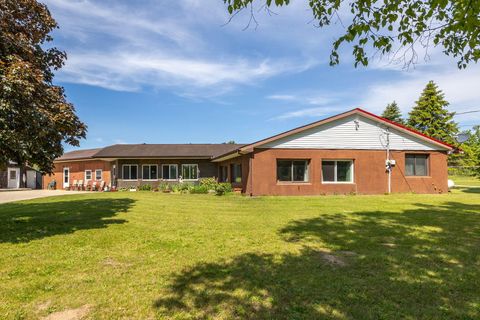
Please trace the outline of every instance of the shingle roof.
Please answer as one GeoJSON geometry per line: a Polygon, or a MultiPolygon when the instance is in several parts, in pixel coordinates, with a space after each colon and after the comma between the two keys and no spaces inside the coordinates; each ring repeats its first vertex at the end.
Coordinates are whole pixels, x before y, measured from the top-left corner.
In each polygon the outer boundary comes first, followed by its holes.
{"type": "Polygon", "coordinates": [[[56,159],[56,161],[75,160],[90,158],[103,148],[97,148],[95,149],[88,149],[71,151],[63,154],[62,156],[56,159]]]}
{"type": "Polygon", "coordinates": [[[91,159],[102,158],[210,158],[230,152],[243,146],[246,144],[117,144],[98,149],[81,150],[68,152],[56,160],[61,161],[82,159],[93,158],[91,159]]]}

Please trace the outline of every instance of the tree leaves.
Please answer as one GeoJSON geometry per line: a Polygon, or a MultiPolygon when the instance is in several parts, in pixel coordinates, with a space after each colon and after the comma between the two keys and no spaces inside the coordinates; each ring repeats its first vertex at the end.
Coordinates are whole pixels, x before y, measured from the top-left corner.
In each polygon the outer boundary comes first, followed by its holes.
{"type": "Polygon", "coordinates": [[[53,160],[63,154],[62,142],[75,146],[79,145],[79,139],[84,138],[86,134],[86,127],[77,116],[73,105],[67,102],[63,88],[53,85],[53,71],[57,70],[63,66],[66,54],[56,48],[43,49],[42,44],[53,40],[49,33],[58,26],[51,16],[46,6],[33,0],[0,0],[0,158],[0,165],[6,165],[10,160],[22,164],[37,165],[42,172],[51,172],[53,168],[53,160]]]}
{"type": "MultiPolygon", "coordinates": [[[[329,25],[334,17],[339,17],[339,11],[342,7],[349,6],[352,16],[350,23],[346,26],[344,34],[339,36],[333,43],[333,47],[330,57],[330,64],[335,65],[340,62],[339,55],[340,47],[344,44],[351,44],[356,66],[360,64],[367,65],[369,59],[366,53],[379,51],[384,55],[391,53],[394,47],[400,46],[404,51],[396,50],[391,59],[401,58],[407,66],[416,62],[417,55],[415,45],[427,49],[431,46],[442,46],[444,54],[457,58],[457,64],[459,68],[466,68],[470,62],[477,62],[480,58],[480,1],[474,0],[320,0],[309,0],[308,4],[319,27],[323,27],[329,25]]],[[[259,2],[268,7],[288,5],[289,0],[277,0],[273,2],[269,0],[223,0],[227,7],[230,14],[234,14],[248,6],[252,6],[254,2],[259,2]]]]}

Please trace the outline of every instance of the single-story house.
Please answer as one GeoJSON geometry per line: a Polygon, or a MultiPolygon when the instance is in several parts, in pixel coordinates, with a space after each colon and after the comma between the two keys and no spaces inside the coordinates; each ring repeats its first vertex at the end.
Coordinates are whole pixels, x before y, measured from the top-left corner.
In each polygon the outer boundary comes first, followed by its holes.
{"type": "Polygon", "coordinates": [[[55,161],[55,173],[44,180],[44,186],[56,178],[58,188],[69,187],[74,179],[81,182],[102,181],[117,188],[163,183],[196,182],[202,178],[213,177],[222,182],[230,182],[246,195],[311,195],[334,194],[380,194],[390,192],[440,193],[447,191],[447,155],[455,149],[450,145],[358,108],[249,144],[119,144],[96,149],[74,151],[66,153],[55,161]]]}
{"type": "Polygon", "coordinates": [[[33,168],[29,166],[21,166],[14,162],[10,161],[6,167],[0,169],[0,189],[18,189],[23,188],[38,189],[42,189],[42,176],[40,172],[33,168]]]}

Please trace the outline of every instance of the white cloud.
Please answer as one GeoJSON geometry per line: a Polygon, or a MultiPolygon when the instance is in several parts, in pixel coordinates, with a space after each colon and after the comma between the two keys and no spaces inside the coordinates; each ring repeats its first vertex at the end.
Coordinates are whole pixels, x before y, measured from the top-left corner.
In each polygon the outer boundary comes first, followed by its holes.
{"type": "Polygon", "coordinates": [[[145,86],[155,87],[188,86],[185,90],[205,89],[205,93],[213,91],[219,93],[235,84],[248,84],[255,80],[267,78],[281,73],[300,72],[310,67],[309,63],[296,65],[279,60],[273,61],[265,60],[253,62],[242,59],[237,59],[233,61],[217,61],[177,56],[161,53],[154,54],[148,53],[119,52],[115,54],[91,53],[84,52],[72,55],[59,75],[60,79],[64,81],[93,85],[115,90],[130,91],[135,91],[145,86]]]}
{"type": "MultiPolygon", "coordinates": [[[[211,1],[208,6],[202,1],[189,0],[141,4],[127,7],[114,1],[96,2],[85,0],[64,1],[60,0],[44,0],[61,26],[58,36],[69,42],[68,57],[65,67],[59,71],[57,77],[60,81],[91,85],[119,91],[138,91],[147,87],[160,88],[169,88],[181,96],[196,97],[209,97],[222,94],[239,85],[251,85],[258,81],[279,75],[301,72],[314,66],[317,62],[304,56],[300,59],[289,54],[272,56],[267,54],[244,52],[237,50],[229,53],[229,48],[223,47],[225,40],[233,37],[248,38],[251,33],[240,31],[241,18],[224,27],[220,26],[229,18],[223,2],[211,1]],[[211,38],[217,32],[219,39],[211,38]],[[209,35],[208,41],[204,39],[205,33],[209,35]]],[[[257,39],[277,33],[278,29],[273,28],[271,18],[262,22],[262,36],[255,35],[257,39]]],[[[280,24],[281,28],[289,29],[288,25],[280,24]]],[[[291,19],[288,14],[282,19],[291,19]]],[[[298,10],[298,5],[291,8],[298,10]]]]}
{"type": "Polygon", "coordinates": [[[465,111],[480,107],[480,90],[478,90],[478,83],[480,83],[480,66],[471,65],[467,70],[460,70],[453,67],[444,68],[436,71],[425,71],[422,67],[411,72],[402,72],[396,80],[389,81],[388,83],[379,83],[371,85],[364,96],[361,100],[361,105],[365,108],[374,112],[381,112],[388,103],[394,100],[398,103],[404,114],[406,115],[420,95],[428,81],[434,80],[445,95],[446,100],[450,102],[449,110],[458,112],[465,111]]]}

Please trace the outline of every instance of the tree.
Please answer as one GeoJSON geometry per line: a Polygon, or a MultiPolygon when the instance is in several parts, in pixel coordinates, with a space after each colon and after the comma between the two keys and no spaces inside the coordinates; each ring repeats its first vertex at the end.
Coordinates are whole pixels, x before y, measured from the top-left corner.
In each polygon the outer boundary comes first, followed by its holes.
{"type": "Polygon", "coordinates": [[[5,166],[10,161],[14,161],[20,164],[36,165],[44,173],[52,172],[54,159],[63,153],[62,143],[78,146],[80,139],[86,137],[86,125],[80,121],[75,112],[74,106],[66,100],[64,89],[53,84],[54,71],[61,68],[66,58],[66,54],[54,47],[46,48],[48,43],[53,40],[49,33],[58,26],[46,6],[34,0],[0,0],[0,165],[5,166]]]}
{"type": "Polygon", "coordinates": [[[395,122],[397,123],[404,124],[404,120],[403,120],[401,112],[396,102],[394,100],[392,103],[388,104],[382,114],[382,117],[395,122]]]}
{"type": "Polygon", "coordinates": [[[453,145],[456,145],[455,137],[458,132],[458,124],[453,121],[454,113],[447,110],[449,103],[445,100],[444,95],[434,82],[429,81],[416,104],[409,114],[407,125],[414,129],[419,131],[429,136],[453,145]]]}
{"type": "MultiPolygon", "coordinates": [[[[369,61],[369,52],[385,55],[393,55],[392,59],[402,59],[407,66],[418,61],[417,47],[427,48],[432,45],[441,47],[444,54],[455,57],[459,68],[464,68],[471,62],[477,62],[480,58],[480,39],[478,29],[480,22],[480,2],[470,0],[399,0],[395,1],[373,0],[307,0],[318,27],[322,28],[336,22],[345,27],[345,32],[334,40],[330,58],[330,64],[335,65],[339,63],[339,50],[342,44],[351,44],[356,67],[359,63],[366,66],[369,61]],[[341,17],[342,12],[350,13],[341,17]],[[398,54],[403,47],[403,53],[398,54]]],[[[229,12],[233,16],[246,8],[250,14],[250,22],[256,23],[254,3],[259,3],[269,14],[271,7],[289,5],[291,0],[223,0],[229,12]]]]}

